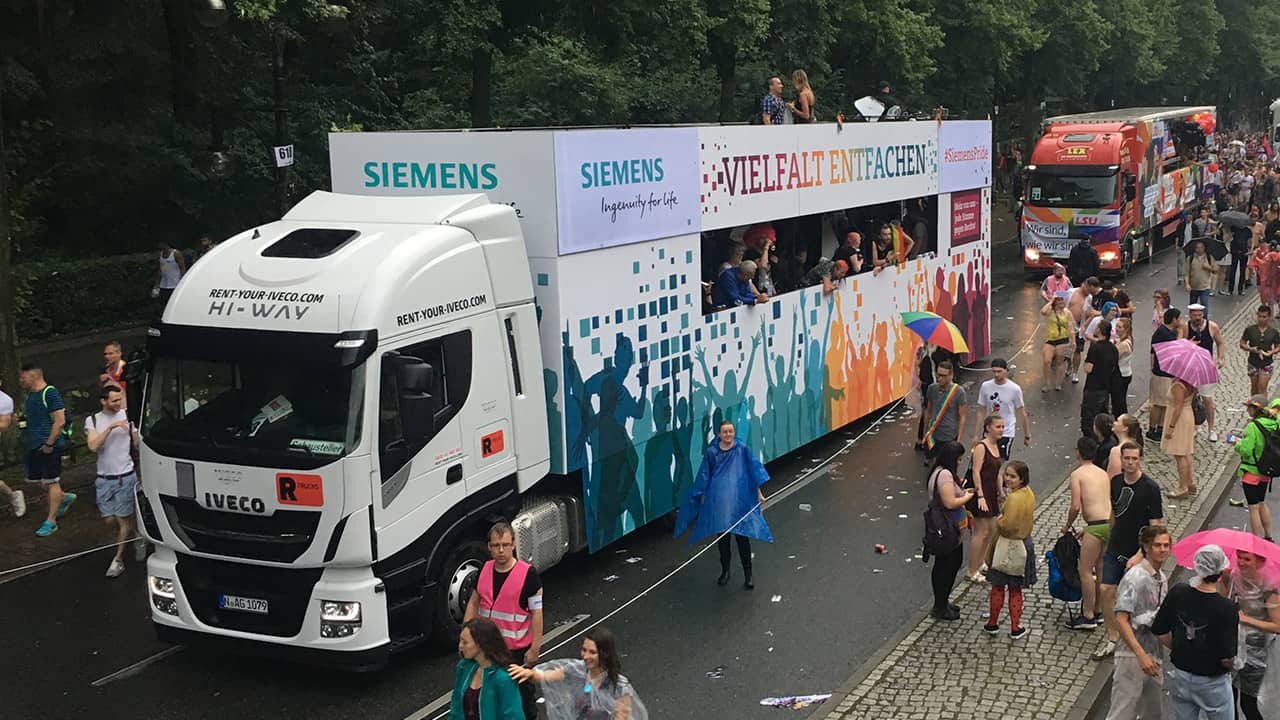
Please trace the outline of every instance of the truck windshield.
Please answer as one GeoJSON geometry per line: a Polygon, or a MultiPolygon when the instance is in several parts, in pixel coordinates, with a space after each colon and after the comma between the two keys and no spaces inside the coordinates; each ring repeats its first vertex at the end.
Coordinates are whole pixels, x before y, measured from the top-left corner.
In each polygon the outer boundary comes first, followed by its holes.
{"type": "Polygon", "coordinates": [[[182,458],[307,470],[325,465],[349,453],[358,442],[363,370],[332,366],[318,367],[302,362],[282,362],[279,357],[252,360],[202,359],[162,356],[153,360],[144,409],[143,432],[148,444],[163,454],[182,458]]]}
{"type": "Polygon", "coordinates": [[[1028,185],[1026,200],[1029,205],[1045,207],[1082,208],[1098,208],[1114,204],[1117,199],[1117,177],[1115,173],[1103,175],[1065,175],[1041,171],[1036,171],[1031,173],[1028,185]]]}

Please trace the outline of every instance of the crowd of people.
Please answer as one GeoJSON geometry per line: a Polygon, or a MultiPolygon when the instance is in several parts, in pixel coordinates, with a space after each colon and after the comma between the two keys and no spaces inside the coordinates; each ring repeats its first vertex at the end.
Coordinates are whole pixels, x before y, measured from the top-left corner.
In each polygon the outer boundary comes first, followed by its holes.
{"type": "MultiPolygon", "coordinates": [[[[1077,539],[1080,612],[1067,621],[1068,631],[1090,631],[1103,626],[1105,635],[1093,658],[1115,657],[1110,718],[1129,720],[1137,717],[1232,718],[1259,720],[1258,689],[1279,671],[1272,646],[1280,648],[1280,599],[1274,570],[1263,555],[1208,545],[1195,554],[1195,578],[1172,587],[1162,568],[1174,541],[1164,523],[1164,499],[1179,500],[1198,492],[1191,464],[1200,424],[1211,443],[1220,441],[1215,425],[1215,384],[1193,384],[1162,367],[1155,347],[1179,339],[1202,347],[1219,369],[1229,351],[1245,352],[1252,393],[1243,407],[1250,421],[1238,438],[1228,437],[1240,459],[1237,475],[1248,507],[1250,533],[1274,544],[1266,497],[1272,481],[1266,454],[1279,450],[1280,404],[1268,394],[1280,337],[1274,325],[1272,304],[1261,290],[1254,323],[1229,340],[1206,306],[1214,289],[1199,286],[1202,247],[1189,254],[1184,270],[1189,294],[1184,314],[1164,289],[1153,293],[1149,399],[1150,426],[1145,432],[1126,401],[1132,375],[1135,304],[1122,290],[1089,275],[1074,284],[1065,266],[1057,265],[1041,287],[1043,306],[1042,392],[1061,392],[1065,383],[1083,383],[1076,460],[1069,478],[1071,503],[1061,534],[1077,539]],[[1143,454],[1158,451],[1174,459],[1175,476],[1158,480],[1143,472],[1143,454]]],[[[926,347],[916,359],[934,375],[925,387],[916,447],[927,452],[926,559],[932,559],[933,618],[952,622],[962,616],[950,597],[958,578],[990,586],[983,630],[997,635],[1006,605],[1011,639],[1023,638],[1023,589],[1037,581],[1032,535],[1036,502],[1027,463],[1009,457],[1020,431],[1026,446],[1032,441],[1021,388],[1008,377],[1008,363],[997,357],[973,404],[954,378],[953,359],[926,347]],[[966,415],[977,414],[970,449],[964,448],[966,415]]]]}
{"type": "Polygon", "coordinates": [[[876,213],[852,217],[846,213],[757,224],[723,232],[703,233],[704,257],[713,259],[716,264],[705,273],[711,279],[704,283],[704,314],[736,306],[766,303],[779,294],[809,287],[821,287],[825,295],[833,292],[844,278],[863,273],[878,274],[888,268],[927,252],[926,244],[934,220],[928,204],[912,202],[901,208],[879,208],[876,213]],[[822,255],[822,237],[828,228],[841,241],[829,257],[822,255]],[[903,227],[904,222],[913,229],[910,235],[903,227]]]}

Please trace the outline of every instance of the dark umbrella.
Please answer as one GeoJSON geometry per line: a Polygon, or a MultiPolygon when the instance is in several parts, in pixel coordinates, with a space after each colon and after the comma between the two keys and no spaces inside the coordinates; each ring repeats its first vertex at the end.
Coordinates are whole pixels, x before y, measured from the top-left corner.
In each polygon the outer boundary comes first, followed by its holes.
{"type": "Polygon", "coordinates": [[[1216,218],[1221,223],[1231,227],[1244,228],[1252,227],[1255,221],[1248,214],[1238,211],[1225,211],[1217,215],[1216,218]]]}
{"type": "Polygon", "coordinates": [[[1195,238],[1184,246],[1184,251],[1188,257],[1194,255],[1194,247],[1197,242],[1204,242],[1207,254],[1212,257],[1215,261],[1222,260],[1229,252],[1228,246],[1215,239],[1205,238],[1195,238]]]}

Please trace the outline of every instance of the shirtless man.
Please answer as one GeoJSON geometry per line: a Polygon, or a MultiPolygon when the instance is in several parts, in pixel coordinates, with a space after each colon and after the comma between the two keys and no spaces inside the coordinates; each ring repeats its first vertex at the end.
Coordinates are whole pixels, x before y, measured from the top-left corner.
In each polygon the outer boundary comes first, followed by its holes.
{"type": "Polygon", "coordinates": [[[1067,306],[1079,329],[1076,337],[1075,348],[1071,362],[1072,383],[1079,383],[1079,369],[1084,357],[1085,329],[1092,318],[1101,313],[1093,307],[1092,298],[1102,287],[1097,277],[1088,277],[1082,285],[1074,290],[1070,296],[1067,306]]]}
{"type": "Polygon", "coordinates": [[[1077,468],[1070,474],[1071,505],[1062,534],[1072,532],[1075,519],[1082,514],[1087,525],[1080,537],[1081,548],[1078,566],[1082,591],[1082,614],[1068,623],[1069,629],[1094,630],[1099,623],[1096,606],[1099,590],[1098,582],[1102,575],[1101,560],[1110,536],[1112,511],[1109,479],[1105,471],[1093,464],[1092,460],[1098,448],[1098,442],[1090,437],[1081,437],[1077,442],[1077,468]]]}

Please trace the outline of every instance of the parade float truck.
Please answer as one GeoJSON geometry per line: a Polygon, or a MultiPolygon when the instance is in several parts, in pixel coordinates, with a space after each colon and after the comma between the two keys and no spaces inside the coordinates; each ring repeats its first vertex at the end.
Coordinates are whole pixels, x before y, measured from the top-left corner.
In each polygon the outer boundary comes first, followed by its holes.
{"type": "Polygon", "coordinates": [[[731,418],[765,461],[781,456],[908,393],[914,345],[896,318],[903,310],[932,309],[953,318],[978,356],[986,351],[988,332],[990,125],[984,122],[797,126],[785,128],[718,127],[506,132],[336,133],[330,139],[333,192],[314,192],[277,221],[249,228],[217,245],[187,272],[149,335],[137,498],[141,529],[156,548],[147,563],[151,616],[162,639],[237,644],[250,652],[357,668],[379,668],[396,651],[430,639],[451,645],[486,557],[486,529],[499,518],[514,524],[518,555],[544,571],[572,552],[595,552],[672,511],[689,488],[716,418],[731,418]],[[830,296],[815,288],[777,295],[767,303],[703,314],[701,232],[923,197],[940,203],[936,250],[883,273],[848,279],[830,296]]]}
{"type": "Polygon", "coordinates": [[[1041,138],[1035,143],[1026,172],[1020,227],[1024,266],[1027,271],[1047,270],[1067,258],[1072,248],[1087,237],[1098,252],[1102,273],[1125,276],[1135,261],[1152,257],[1156,243],[1179,232],[1187,212],[1200,204],[1201,167],[1191,159],[1214,130],[1214,107],[1119,109],[1047,118],[1041,138]]]}

